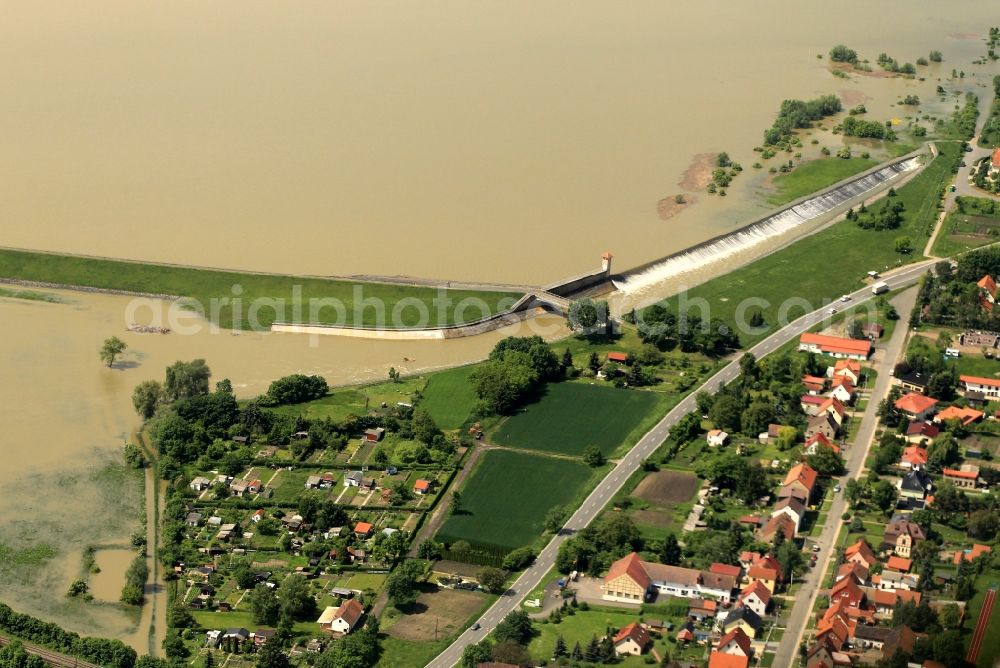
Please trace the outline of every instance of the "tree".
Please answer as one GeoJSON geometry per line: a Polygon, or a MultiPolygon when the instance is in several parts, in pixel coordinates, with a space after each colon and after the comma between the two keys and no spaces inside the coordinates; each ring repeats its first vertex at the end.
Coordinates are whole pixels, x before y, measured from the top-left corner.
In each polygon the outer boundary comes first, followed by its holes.
{"type": "Polygon", "coordinates": [[[590,353],[588,361],[588,367],[591,371],[595,373],[599,370],[601,366],[600,359],[596,351],[590,353]]]}
{"type": "Polygon", "coordinates": [[[1000,521],[997,516],[995,511],[983,509],[975,511],[969,516],[967,530],[970,537],[986,541],[992,541],[996,535],[1000,526],[1000,521]]]}
{"type": "Polygon", "coordinates": [[[807,457],[807,463],[821,475],[826,476],[837,476],[842,475],[845,471],[845,467],[842,457],[830,448],[826,447],[818,447],[816,453],[807,457]]]}
{"type": "Polygon", "coordinates": [[[489,566],[485,566],[478,571],[477,578],[478,582],[487,590],[492,593],[496,593],[503,590],[506,579],[506,575],[503,570],[489,566]]]}
{"type": "Polygon", "coordinates": [[[717,428],[723,429],[730,432],[739,432],[741,424],[742,403],[737,397],[728,394],[717,397],[709,413],[709,418],[717,428]]]}
{"type": "Polygon", "coordinates": [[[532,624],[531,620],[526,612],[519,609],[515,609],[506,615],[506,616],[497,626],[494,632],[494,636],[498,642],[503,642],[507,640],[513,640],[518,643],[526,644],[532,635],[532,624]]]}
{"type": "Polygon", "coordinates": [[[183,399],[207,394],[209,389],[209,380],[211,372],[204,359],[196,359],[189,362],[178,361],[166,369],[166,380],[164,386],[164,393],[167,400],[173,402],[183,399]]]}
{"type": "Polygon", "coordinates": [[[491,657],[494,662],[501,664],[519,666],[531,664],[531,658],[526,647],[519,643],[513,640],[505,640],[497,643],[493,648],[491,652],[491,657]]]}
{"type": "Polygon", "coordinates": [[[855,318],[849,322],[847,332],[850,338],[859,340],[867,338],[860,320],[855,318]]]}
{"type": "Polygon", "coordinates": [[[897,496],[897,492],[894,486],[886,480],[879,480],[871,486],[870,495],[872,502],[881,510],[886,514],[895,507],[897,496]]]}
{"type": "Polygon", "coordinates": [[[567,514],[567,508],[560,506],[556,506],[549,509],[544,520],[544,530],[555,533],[563,527],[567,514]]]}
{"type": "Polygon", "coordinates": [[[560,365],[564,372],[569,369],[573,366],[573,355],[568,347],[564,350],[560,365]]]}
{"type": "Polygon", "coordinates": [[[106,363],[109,368],[112,367],[117,357],[127,349],[127,344],[116,337],[114,336],[105,339],[99,353],[101,360],[106,363]]]}
{"type": "Polygon", "coordinates": [[[471,644],[466,646],[463,651],[461,662],[462,668],[476,668],[482,663],[486,663],[492,660],[492,642],[487,638],[476,644],[471,644]]]}
{"type": "Polygon", "coordinates": [[[943,62],[943,57],[942,52],[938,50],[932,50],[929,55],[929,60],[932,62],[943,62]]]}
{"type": "Polygon", "coordinates": [[[263,585],[257,585],[249,594],[249,603],[252,614],[252,620],[255,624],[268,625],[273,625],[277,623],[281,611],[281,607],[274,591],[270,588],[263,585]]]}
{"type": "Polygon", "coordinates": [[[148,380],[140,383],[134,388],[132,397],[134,406],[138,414],[145,420],[152,418],[156,411],[163,397],[163,390],[162,386],[158,381],[152,380],[148,380]]]}
{"type": "Polygon", "coordinates": [[[851,477],[847,482],[844,488],[845,497],[852,508],[857,506],[864,497],[865,495],[865,490],[863,485],[857,480],[851,477]]]}
{"type": "Polygon", "coordinates": [[[900,236],[895,239],[894,246],[896,252],[902,254],[908,254],[912,252],[913,246],[911,238],[907,236],[900,236]]]}
{"type": "Polygon", "coordinates": [[[417,554],[418,558],[428,560],[435,560],[441,557],[442,546],[431,539],[426,539],[418,547],[417,554]]]}
{"type": "Polygon", "coordinates": [[[281,620],[296,621],[301,619],[314,617],[316,609],[316,601],[311,593],[309,583],[305,577],[298,575],[288,577],[279,590],[278,599],[280,606],[281,620]]]}
{"type": "Polygon", "coordinates": [[[289,668],[290,664],[288,657],[278,644],[272,640],[264,644],[262,648],[258,651],[256,661],[256,668],[289,668]]]}
{"type": "Polygon", "coordinates": [[[838,44],[830,50],[829,57],[831,61],[855,64],[859,60],[855,50],[841,44],[838,44]]]}
{"type": "Polygon", "coordinates": [[[418,440],[428,445],[430,445],[441,432],[433,418],[427,410],[423,409],[419,409],[414,412],[411,424],[414,435],[418,440]]]}
{"type": "Polygon", "coordinates": [[[666,535],[661,548],[660,557],[660,562],[667,565],[676,566],[680,564],[682,554],[682,550],[675,534],[671,532],[666,535]]]}
{"type": "Polygon", "coordinates": [[[599,447],[595,445],[589,445],[584,449],[583,456],[583,461],[594,469],[605,464],[605,458],[599,447]]]}
{"type": "Polygon", "coordinates": [[[553,651],[553,659],[557,659],[568,656],[568,650],[564,639],[562,635],[558,635],[556,639],[553,651]]]}
{"type": "Polygon", "coordinates": [[[404,561],[396,568],[386,581],[386,591],[392,604],[398,608],[413,604],[416,600],[418,592],[417,584],[418,580],[423,574],[424,569],[418,561],[404,561]]]}
{"type": "Polygon", "coordinates": [[[488,413],[503,414],[509,413],[523,397],[538,382],[539,377],[528,354],[520,351],[509,351],[502,359],[491,359],[477,367],[469,376],[480,402],[480,409],[488,413]]]}

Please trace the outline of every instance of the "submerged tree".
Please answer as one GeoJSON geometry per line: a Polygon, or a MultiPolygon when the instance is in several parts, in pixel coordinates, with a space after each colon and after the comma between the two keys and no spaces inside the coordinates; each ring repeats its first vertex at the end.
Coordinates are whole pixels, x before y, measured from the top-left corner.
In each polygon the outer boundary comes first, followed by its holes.
{"type": "Polygon", "coordinates": [[[127,344],[116,337],[112,336],[104,341],[99,353],[101,361],[106,363],[109,368],[112,367],[117,357],[127,349],[127,344]]]}

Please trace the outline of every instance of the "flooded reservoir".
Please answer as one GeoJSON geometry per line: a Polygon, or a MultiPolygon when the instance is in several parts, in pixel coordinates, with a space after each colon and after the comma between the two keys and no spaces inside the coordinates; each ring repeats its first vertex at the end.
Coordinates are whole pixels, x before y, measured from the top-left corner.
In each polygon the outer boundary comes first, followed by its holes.
{"type": "Polygon", "coordinates": [[[589,269],[602,251],[613,250],[618,268],[635,266],[716,236],[761,212],[749,196],[762,182],[747,170],[723,198],[704,195],[696,156],[725,151],[747,168],[782,99],[832,93],[867,105],[873,119],[904,115],[890,106],[906,93],[932,99],[935,85],[956,66],[988,83],[987,67],[969,64],[986,51],[980,38],[996,15],[993,4],[914,0],[905,6],[850,0],[837,6],[795,5],[775,0],[747,3],[579,1],[471,3],[454,0],[295,3],[178,0],[167,5],[127,0],[101,0],[96,3],[20,3],[9,7],[0,26],[0,79],[8,92],[1,110],[0,198],[4,221],[1,245],[208,266],[329,275],[378,274],[541,284],[589,269]],[[939,48],[946,60],[920,69],[927,81],[833,76],[820,58],[840,41],[872,60],[882,51],[904,63],[939,48]],[[668,221],[658,217],[658,202],[684,192],[698,195],[698,202],[668,221]]]}

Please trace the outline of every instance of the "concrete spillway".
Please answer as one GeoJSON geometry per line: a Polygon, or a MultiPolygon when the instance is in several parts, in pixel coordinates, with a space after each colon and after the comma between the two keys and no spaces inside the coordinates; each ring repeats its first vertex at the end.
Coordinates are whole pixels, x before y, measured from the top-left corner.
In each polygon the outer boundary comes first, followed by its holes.
{"type": "Polygon", "coordinates": [[[724,260],[789,232],[875,190],[903,174],[917,169],[921,163],[915,155],[873,170],[821,193],[777,211],[762,219],[734,231],[629,271],[615,279],[616,288],[627,294],[670,279],[674,279],[724,260]]]}

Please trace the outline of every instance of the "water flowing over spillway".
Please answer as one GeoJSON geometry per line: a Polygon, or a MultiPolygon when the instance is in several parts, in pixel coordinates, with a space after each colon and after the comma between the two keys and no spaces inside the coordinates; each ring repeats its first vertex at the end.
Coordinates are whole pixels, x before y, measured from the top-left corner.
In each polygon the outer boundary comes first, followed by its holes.
{"type": "Polygon", "coordinates": [[[847,202],[864,195],[904,173],[911,171],[919,167],[919,158],[913,157],[892,164],[780,211],[768,217],[727,234],[708,241],[627,273],[615,283],[617,288],[627,294],[639,291],[646,287],[701,269],[724,260],[779,236],[834,210],[847,202]]]}

